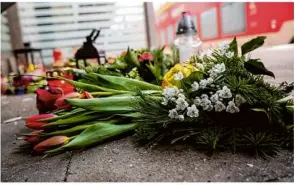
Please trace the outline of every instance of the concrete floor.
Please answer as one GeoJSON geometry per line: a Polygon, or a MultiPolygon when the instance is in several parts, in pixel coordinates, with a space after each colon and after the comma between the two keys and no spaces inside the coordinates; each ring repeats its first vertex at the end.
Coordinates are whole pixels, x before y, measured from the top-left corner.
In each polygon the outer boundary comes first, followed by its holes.
{"type": "MultiPolygon", "coordinates": [[[[159,147],[152,150],[141,147],[136,147],[130,137],[125,138],[97,146],[81,152],[68,153],[48,158],[42,159],[42,156],[31,156],[25,153],[17,153],[17,148],[23,141],[17,140],[16,134],[30,132],[24,125],[23,121],[16,122],[7,124],[1,124],[1,175],[2,181],[9,182],[22,182],[27,181],[31,182],[84,181],[160,181],[170,182],[177,181],[211,182],[215,181],[220,182],[230,181],[241,182],[269,182],[273,181],[290,182],[294,182],[294,173],[293,152],[285,151],[281,151],[278,156],[269,160],[257,159],[239,154],[221,153],[210,158],[204,154],[186,146],[159,147]]],[[[267,78],[270,82],[275,83],[285,81],[292,82],[294,73],[293,66],[294,59],[293,50],[293,44],[284,48],[280,53],[275,52],[270,48],[262,49],[253,54],[251,58],[261,58],[267,68],[275,73],[276,79],[267,78]]],[[[1,108],[1,121],[20,116],[24,117],[38,113],[35,107],[35,95],[25,95],[23,96],[6,96],[2,97],[1,108]]]]}
{"type": "MultiPolygon", "coordinates": [[[[81,181],[160,181],[170,182],[179,181],[208,182],[206,181],[222,182],[226,181],[245,182],[250,181],[254,182],[269,181],[285,181],[289,182],[294,180],[293,152],[283,151],[276,157],[269,160],[257,159],[239,154],[223,153],[210,157],[187,146],[158,147],[152,150],[135,146],[130,137],[125,138],[97,146],[81,152],[66,153],[56,156],[42,159],[42,156],[32,156],[26,153],[18,153],[18,147],[24,142],[16,139],[16,134],[30,131],[24,125],[23,121],[5,124],[1,123],[1,177],[3,182],[45,182],[68,181],[72,182],[81,181]]],[[[38,113],[35,108],[35,95],[18,96],[2,97],[2,122],[7,119],[19,116],[27,116],[38,113]]]]}

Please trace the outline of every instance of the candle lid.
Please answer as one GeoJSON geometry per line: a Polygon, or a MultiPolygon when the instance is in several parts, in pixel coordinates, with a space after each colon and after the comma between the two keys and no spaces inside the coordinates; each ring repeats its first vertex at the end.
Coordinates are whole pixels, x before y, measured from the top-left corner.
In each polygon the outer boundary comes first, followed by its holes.
{"type": "Polygon", "coordinates": [[[197,33],[197,29],[196,31],[195,25],[191,17],[188,12],[182,12],[182,17],[178,25],[177,33],[175,34],[180,35],[182,34],[187,35],[196,35],[197,33]]]}

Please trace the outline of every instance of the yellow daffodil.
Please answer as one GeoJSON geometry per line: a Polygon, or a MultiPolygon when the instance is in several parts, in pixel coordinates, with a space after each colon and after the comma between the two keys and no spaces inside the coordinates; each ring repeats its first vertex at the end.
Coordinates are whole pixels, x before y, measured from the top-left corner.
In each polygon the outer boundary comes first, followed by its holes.
{"type": "Polygon", "coordinates": [[[199,71],[199,69],[198,69],[192,65],[188,64],[176,64],[175,66],[168,71],[165,75],[163,79],[162,86],[162,87],[171,86],[175,86],[180,87],[181,85],[180,81],[176,80],[175,79],[175,75],[181,72],[184,78],[188,77],[190,74],[196,71],[199,71]]]}

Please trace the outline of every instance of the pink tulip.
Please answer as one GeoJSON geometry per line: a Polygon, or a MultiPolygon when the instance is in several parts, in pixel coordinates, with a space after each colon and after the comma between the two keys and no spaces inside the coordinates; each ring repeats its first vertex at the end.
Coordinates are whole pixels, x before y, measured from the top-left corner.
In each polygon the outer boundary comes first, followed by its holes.
{"type": "Polygon", "coordinates": [[[42,139],[38,137],[38,133],[39,134],[43,132],[43,130],[37,130],[32,132],[31,133],[23,139],[25,140],[25,141],[29,143],[34,143],[32,144],[37,143],[38,143],[42,141],[42,139]]]}
{"type": "Polygon", "coordinates": [[[70,138],[65,136],[54,136],[50,138],[41,142],[34,146],[33,150],[37,152],[43,152],[47,150],[55,148],[63,145],[67,143],[68,143],[70,138]]]}
{"type": "Polygon", "coordinates": [[[90,92],[85,91],[83,91],[83,93],[78,97],[81,99],[90,99],[94,97],[89,93],[90,92]]]}
{"type": "Polygon", "coordinates": [[[70,109],[71,107],[71,105],[66,102],[65,99],[72,98],[79,98],[79,97],[81,94],[77,92],[71,92],[73,93],[69,93],[61,97],[56,100],[54,105],[59,109],[70,109]]]}

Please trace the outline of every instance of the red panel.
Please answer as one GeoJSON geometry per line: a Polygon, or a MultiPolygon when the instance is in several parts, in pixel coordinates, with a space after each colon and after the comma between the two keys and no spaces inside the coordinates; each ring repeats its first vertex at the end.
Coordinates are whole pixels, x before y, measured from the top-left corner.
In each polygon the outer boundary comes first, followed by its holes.
{"type": "Polygon", "coordinates": [[[190,2],[188,3],[175,3],[165,11],[156,17],[157,21],[156,29],[159,34],[161,30],[165,30],[166,39],[167,39],[167,35],[166,31],[168,26],[172,25],[175,30],[175,25],[179,20],[181,15],[181,11],[189,11],[193,15],[197,16],[198,31],[201,36],[200,23],[200,17],[201,13],[214,7],[218,8],[217,9],[217,19],[218,37],[213,39],[205,40],[201,38],[202,40],[207,41],[217,40],[237,36],[243,36],[256,34],[260,34],[279,31],[282,25],[286,21],[294,19],[294,2],[250,2],[245,3],[246,23],[246,28],[245,32],[237,34],[231,35],[222,35],[221,30],[221,15],[220,8],[223,3],[213,2],[190,2]],[[271,27],[272,23],[276,25],[275,27],[271,27]]]}

